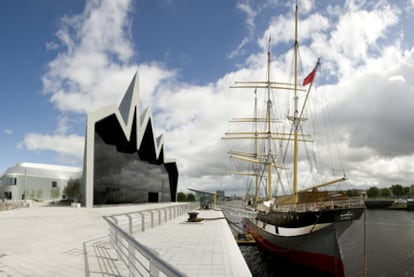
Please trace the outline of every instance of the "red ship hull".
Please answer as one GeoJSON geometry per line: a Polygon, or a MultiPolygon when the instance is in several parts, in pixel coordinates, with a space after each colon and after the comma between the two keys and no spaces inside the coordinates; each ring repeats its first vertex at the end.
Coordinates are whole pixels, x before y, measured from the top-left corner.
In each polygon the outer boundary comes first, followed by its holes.
{"type": "Polygon", "coordinates": [[[254,238],[259,246],[266,251],[274,255],[290,261],[294,263],[306,266],[331,275],[341,277],[345,276],[345,272],[343,263],[337,239],[337,234],[342,232],[351,225],[351,221],[337,223],[333,223],[321,229],[304,235],[294,236],[282,236],[268,231],[259,226],[254,220],[246,219],[244,221],[248,231],[254,238]]]}

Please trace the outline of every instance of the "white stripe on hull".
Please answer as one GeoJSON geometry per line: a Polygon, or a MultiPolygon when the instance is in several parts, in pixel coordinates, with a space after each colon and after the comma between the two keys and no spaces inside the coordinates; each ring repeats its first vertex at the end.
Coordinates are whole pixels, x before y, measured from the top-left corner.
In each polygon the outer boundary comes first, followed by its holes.
{"type": "Polygon", "coordinates": [[[324,228],[332,224],[333,223],[315,224],[302,227],[293,228],[277,227],[271,224],[265,224],[259,220],[255,221],[256,220],[252,220],[252,222],[256,223],[257,226],[264,226],[264,230],[274,235],[286,237],[295,236],[305,235],[319,230],[324,228]]]}
{"type": "Polygon", "coordinates": [[[343,223],[344,222],[338,223],[329,223],[315,224],[302,227],[293,228],[277,227],[271,224],[265,224],[259,220],[252,220],[250,221],[260,228],[271,234],[283,237],[291,237],[305,235],[315,232],[333,224],[337,227],[337,234],[339,238],[345,230],[352,224],[352,222],[348,223],[349,222],[343,223]]]}

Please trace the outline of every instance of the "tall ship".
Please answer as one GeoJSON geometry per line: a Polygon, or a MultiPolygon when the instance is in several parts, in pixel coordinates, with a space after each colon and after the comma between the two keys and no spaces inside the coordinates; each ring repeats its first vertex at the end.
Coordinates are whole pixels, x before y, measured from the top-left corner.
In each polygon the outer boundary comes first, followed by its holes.
{"type": "Polygon", "coordinates": [[[319,59],[309,75],[299,84],[298,79],[299,52],[298,35],[298,6],[296,2],[295,13],[293,56],[292,77],[290,82],[280,82],[272,81],[271,41],[270,36],[267,52],[267,69],[265,81],[248,81],[236,82],[232,88],[249,89],[255,94],[252,107],[253,115],[245,118],[235,118],[229,121],[238,126],[237,131],[228,131],[222,139],[236,141],[245,150],[232,150],[228,152],[230,159],[246,165],[244,170],[232,172],[233,174],[244,175],[251,183],[245,187],[249,192],[244,209],[249,211],[243,219],[243,223],[248,233],[251,234],[261,248],[275,256],[336,276],[345,276],[345,271],[338,239],[349,226],[363,214],[365,208],[363,200],[359,197],[353,198],[325,188],[346,180],[345,173],[338,178],[324,180],[326,170],[316,165],[316,154],[330,152],[329,148],[311,152],[307,145],[317,143],[313,139],[321,136],[308,134],[307,124],[312,126],[311,119],[307,117],[307,110],[312,94],[312,87],[319,65],[319,59]],[[243,130],[242,126],[250,125],[249,130],[243,130]],[[310,163],[305,165],[306,157],[310,158],[310,163]]]}

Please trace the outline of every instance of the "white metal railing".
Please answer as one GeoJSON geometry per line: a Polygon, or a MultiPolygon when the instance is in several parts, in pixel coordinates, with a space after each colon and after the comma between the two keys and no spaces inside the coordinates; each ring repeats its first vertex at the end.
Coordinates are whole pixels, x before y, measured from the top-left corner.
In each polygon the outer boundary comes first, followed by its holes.
{"type": "MultiPolygon", "coordinates": [[[[273,210],[286,212],[293,211],[301,212],[310,211],[317,211],[328,208],[330,209],[341,208],[359,208],[365,206],[364,199],[357,197],[359,198],[351,198],[344,200],[334,200],[314,202],[295,204],[277,204],[272,207],[273,210]]],[[[256,218],[256,212],[252,210],[249,210],[242,208],[231,206],[223,205],[219,207],[226,213],[235,216],[249,218],[256,218]]]]}
{"type": "Polygon", "coordinates": [[[134,234],[138,232],[144,232],[148,229],[153,228],[175,218],[184,214],[198,206],[198,203],[191,202],[193,203],[187,203],[179,204],[172,206],[168,207],[151,209],[133,212],[129,213],[115,214],[107,217],[113,220],[116,225],[126,231],[130,234],[134,234]]]}
{"type": "Polygon", "coordinates": [[[256,218],[257,214],[255,211],[246,210],[246,209],[228,206],[222,205],[220,207],[225,214],[230,214],[233,216],[247,218],[256,218]]]}
{"type": "Polygon", "coordinates": [[[118,226],[107,217],[104,217],[110,227],[110,239],[113,246],[117,253],[118,257],[126,266],[129,272],[128,276],[160,276],[160,272],[164,276],[186,276],[186,275],[167,262],[162,259],[152,250],[139,242],[132,236],[118,226]]]}
{"type": "Polygon", "coordinates": [[[357,208],[364,207],[364,199],[357,197],[359,198],[351,198],[344,200],[334,200],[314,202],[295,204],[282,204],[274,206],[273,209],[277,211],[282,211],[286,212],[291,211],[296,211],[300,212],[309,211],[318,211],[325,208],[333,209],[338,208],[357,208]]]}
{"type": "Polygon", "coordinates": [[[130,213],[118,214],[103,217],[109,226],[110,241],[117,254],[119,259],[123,262],[128,269],[130,276],[186,276],[186,274],[180,271],[166,261],[159,257],[155,251],[140,243],[132,234],[145,231],[180,216],[193,209],[197,206],[197,203],[185,203],[163,208],[139,211],[130,213]]]}

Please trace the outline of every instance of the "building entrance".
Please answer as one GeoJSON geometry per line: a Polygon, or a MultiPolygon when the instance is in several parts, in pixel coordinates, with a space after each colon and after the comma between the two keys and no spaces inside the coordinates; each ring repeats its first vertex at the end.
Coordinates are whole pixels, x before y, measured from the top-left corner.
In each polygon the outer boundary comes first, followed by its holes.
{"type": "Polygon", "coordinates": [[[12,192],[4,192],[4,199],[11,200],[12,198],[12,192]]]}
{"type": "Polygon", "coordinates": [[[158,192],[148,192],[148,202],[150,202],[154,203],[159,202],[158,197],[158,192]]]}

